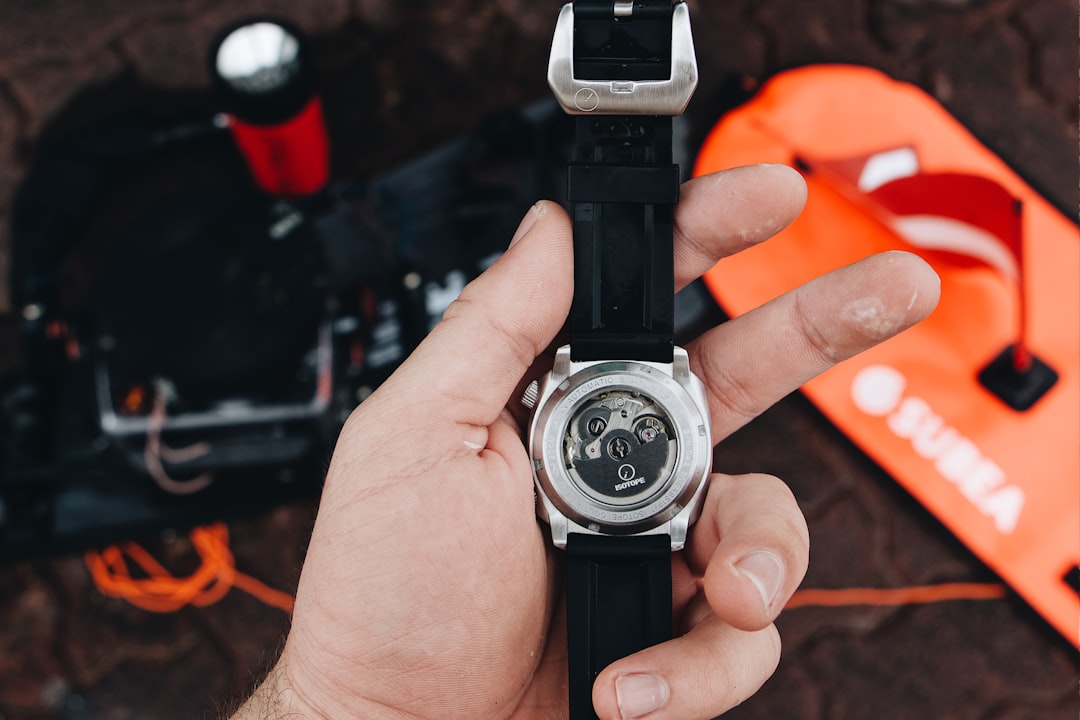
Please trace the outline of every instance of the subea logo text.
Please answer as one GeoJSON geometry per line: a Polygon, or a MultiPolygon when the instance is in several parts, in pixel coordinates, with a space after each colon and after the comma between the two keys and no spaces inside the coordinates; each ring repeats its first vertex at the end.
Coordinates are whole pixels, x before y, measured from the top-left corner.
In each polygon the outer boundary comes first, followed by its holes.
{"type": "Polygon", "coordinates": [[[1015,529],[1025,502],[1025,495],[1021,488],[1010,484],[1002,468],[955,428],[951,426],[922,398],[905,394],[907,379],[896,369],[883,365],[874,365],[863,369],[856,375],[851,388],[852,398],[857,408],[869,416],[884,418],[889,429],[897,436],[908,441],[917,455],[932,462],[938,473],[952,484],[981,513],[991,519],[999,532],[1009,534],[1015,529]]]}

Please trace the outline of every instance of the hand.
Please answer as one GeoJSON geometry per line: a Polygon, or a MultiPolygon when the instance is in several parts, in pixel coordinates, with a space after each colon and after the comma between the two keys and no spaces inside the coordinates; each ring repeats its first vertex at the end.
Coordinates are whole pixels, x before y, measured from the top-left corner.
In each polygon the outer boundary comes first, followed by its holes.
{"type": "MultiPolygon", "coordinates": [[[[566,212],[551,202],[532,207],[502,258],[464,291],[422,345],[347,421],[332,460],[297,595],[293,624],[282,657],[269,677],[237,717],[484,719],[566,717],[566,645],[559,556],[535,516],[532,475],[519,424],[507,409],[523,377],[561,331],[572,297],[572,231],[566,212]]],[[[714,717],[746,699],[772,674],[781,652],[773,621],[803,577],[809,557],[806,524],[787,486],[773,477],[716,475],[685,550],[673,558],[674,604],[681,636],[612,664],[595,681],[593,700],[601,718],[665,720],[714,717]]],[[[939,281],[927,265],[913,255],[889,252],[836,271],[706,333],[688,348],[694,368],[709,390],[714,443],[721,440],[813,376],[906,328],[928,314],[936,303],[939,281]]],[[[737,169],[687,182],[676,215],[676,286],[686,285],[723,257],[767,239],[799,214],[807,193],[800,175],[780,165],[737,169]]]]}

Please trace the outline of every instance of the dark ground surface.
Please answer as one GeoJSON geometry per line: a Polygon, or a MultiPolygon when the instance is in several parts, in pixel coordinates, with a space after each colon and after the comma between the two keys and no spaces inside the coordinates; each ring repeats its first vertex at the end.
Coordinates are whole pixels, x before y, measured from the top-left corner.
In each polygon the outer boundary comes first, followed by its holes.
{"type": "MultiPolygon", "coordinates": [[[[5,0],[0,25],[0,248],[5,248],[11,193],[28,166],[42,130],[77,94],[91,92],[86,110],[153,92],[197,103],[207,95],[203,56],[215,29],[246,12],[269,10],[289,15],[314,36],[339,177],[364,176],[388,168],[473,126],[488,113],[545,96],[544,70],[557,4],[513,0],[410,2],[382,0],[323,0],[305,3],[201,0],[80,2],[5,0]]],[[[1076,209],[1077,6],[1065,0],[714,0],[691,3],[703,83],[688,113],[697,140],[715,119],[723,85],[733,76],[749,87],[778,70],[805,63],[839,61],[869,64],[924,87],[1062,208],[1076,209]]],[[[143,612],[96,593],[80,557],[70,556],[0,566],[0,718],[213,718],[248,688],[275,653],[288,623],[285,614],[236,591],[214,606],[161,616],[143,612]]],[[[798,609],[778,621],[786,644],[779,671],[761,693],[730,714],[733,718],[1041,720],[1076,718],[1078,668],[1073,650],[1018,600],[1010,599],[897,608],[798,609]]],[[[876,586],[992,580],[992,575],[888,478],[818,416],[805,399],[793,395],[727,442],[722,452],[726,471],[768,471],[789,480],[809,520],[814,554],[804,587],[876,586]]],[[[238,568],[282,589],[294,590],[314,512],[313,501],[230,526],[238,568]]],[[[158,550],[176,568],[190,566],[192,550],[185,540],[164,538],[158,550]]],[[[6,276],[5,253],[0,253],[0,276],[6,276]]]]}

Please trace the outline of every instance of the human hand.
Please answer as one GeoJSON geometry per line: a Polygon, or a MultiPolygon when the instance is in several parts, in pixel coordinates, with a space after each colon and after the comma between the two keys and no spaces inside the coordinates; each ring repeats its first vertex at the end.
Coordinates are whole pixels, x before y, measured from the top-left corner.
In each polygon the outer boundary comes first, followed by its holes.
{"type": "MultiPolygon", "coordinates": [[[[292,628],[277,667],[235,718],[463,718],[566,718],[566,641],[559,555],[536,520],[532,474],[519,423],[506,408],[535,360],[547,350],[565,321],[572,296],[572,229],[562,208],[544,201],[531,208],[506,253],[465,291],[414,354],[348,419],[332,460],[298,590],[292,628]]],[[[672,559],[677,638],[612,664],[597,677],[592,698],[601,718],[665,720],[714,717],[746,699],[771,675],[779,659],[780,643],[773,621],[799,583],[808,565],[808,530],[793,497],[782,482],[767,475],[715,476],[685,550],[672,559]]],[[[917,322],[934,308],[940,287],[932,269],[912,254],[886,253],[838,270],[706,333],[688,347],[691,363],[709,393],[715,444],[813,376],[917,322]]],[[[805,201],[806,187],[798,173],[778,165],[736,169],[687,182],[676,215],[676,286],[684,286],[722,258],[768,238],[795,218],[805,201]]]]}

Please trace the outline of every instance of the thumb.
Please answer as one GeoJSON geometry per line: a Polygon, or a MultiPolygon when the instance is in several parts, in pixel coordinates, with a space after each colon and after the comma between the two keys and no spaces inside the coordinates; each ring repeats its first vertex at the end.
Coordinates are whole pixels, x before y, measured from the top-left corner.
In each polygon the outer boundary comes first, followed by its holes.
{"type": "Polygon", "coordinates": [[[391,379],[396,394],[403,393],[446,420],[487,427],[496,420],[525,372],[554,339],[566,320],[573,294],[572,260],[572,229],[566,212],[554,202],[540,201],[529,210],[506,251],[487,271],[470,283],[445,312],[444,317],[391,379]]]}

